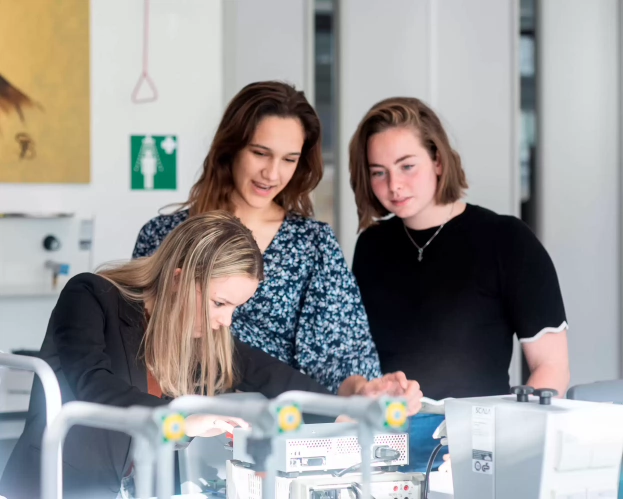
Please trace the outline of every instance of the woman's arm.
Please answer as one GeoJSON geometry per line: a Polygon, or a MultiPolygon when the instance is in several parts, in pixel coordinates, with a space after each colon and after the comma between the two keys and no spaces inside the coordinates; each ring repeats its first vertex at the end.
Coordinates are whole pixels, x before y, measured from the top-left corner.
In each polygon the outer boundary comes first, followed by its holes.
{"type": "MultiPolygon", "coordinates": [[[[362,376],[355,375],[347,378],[340,387],[338,393],[346,395],[356,394],[364,390],[368,380],[362,376]]],[[[362,243],[363,235],[360,235],[356,244],[353,259],[352,273],[356,283],[357,281],[357,271],[360,269],[365,267],[362,247],[362,243]]],[[[365,308],[362,300],[362,309],[365,314],[365,308]]],[[[359,286],[357,285],[360,294],[359,286]]]]}
{"type": "Polygon", "coordinates": [[[380,364],[377,351],[370,334],[367,318],[357,284],[345,261],[337,239],[328,225],[318,224],[316,238],[316,254],[313,259],[314,271],[302,297],[302,305],[297,322],[295,334],[295,358],[300,369],[334,393],[347,394],[356,393],[365,381],[381,377],[380,364]]]}
{"type": "Polygon", "coordinates": [[[532,231],[521,221],[512,217],[501,217],[502,225],[499,232],[499,253],[502,282],[506,308],[513,329],[521,344],[531,372],[528,384],[536,388],[555,388],[561,397],[566,393],[570,377],[567,341],[567,332],[568,328],[562,294],[554,264],[546,250],[532,231]]]}
{"type": "Polygon", "coordinates": [[[570,377],[568,350],[567,333],[566,329],[560,332],[543,334],[540,338],[532,342],[523,342],[522,346],[531,374],[527,385],[537,388],[552,388],[558,391],[559,396],[564,396],[568,388],[570,377]]]}
{"type": "MultiPolygon", "coordinates": [[[[259,392],[269,398],[273,398],[287,391],[296,390],[327,394],[331,393],[312,379],[259,349],[251,347],[235,339],[235,363],[241,375],[236,389],[247,392],[259,392]]],[[[418,382],[407,380],[404,373],[399,372],[386,375],[368,382],[363,376],[352,376],[345,381],[338,392],[338,396],[348,396],[355,395],[376,397],[382,394],[406,397],[409,405],[408,411],[410,415],[417,413],[421,406],[422,395],[418,382]]]]}
{"type": "Polygon", "coordinates": [[[287,391],[298,390],[319,393],[329,393],[328,390],[309,377],[259,349],[250,346],[234,338],[235,353],[234,358],[234,363],[239,374],[236,389],[246,392],[258,392],[269,398],[273,398],[287,391]]]}

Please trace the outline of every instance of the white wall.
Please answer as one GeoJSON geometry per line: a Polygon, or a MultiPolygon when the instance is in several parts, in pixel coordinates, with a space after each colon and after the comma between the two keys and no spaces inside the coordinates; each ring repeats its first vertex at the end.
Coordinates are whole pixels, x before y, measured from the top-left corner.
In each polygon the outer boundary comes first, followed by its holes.
{"type": "Polygon", "coordinates": [[[281,80],[286,81],[305,91],[308,100],[313,103],[313,50],[314,0],[225,0],[224,5],[224,95],[226,103],[245,85],[254,81],[271,80],[281,80]]]}
{"type": "Polygon", "coordinates": [[[347,258],[351,261],[356,241],[357,214],[348,174],[348,143],[359,121],[370,107],[380,99],[397,95],[418,97],[428,103],[439,113],[455,146],[462,157],[470,185],[468,201],[485,206],[501,213],[519,214],[518,169],[516,157],[517,77],[516,51],[518,3],[514,0],[394,0],[387,2],[372,0],[340,0],[338,13],[339,53],[339,128],[340,140],[339,163],[339,238],[347,258]]]}
{"type": "MultiPolygon", "coordinates": [[[[519,169],[517,156],[518,80],[517,46],[518,42],[518,0],[394,0],[387,2],[372,0],[340,0],[337,26],[339,41],[338,53],[340,68],[338,79],[339,130],[338,199],[338,236],[347,260],[351,263],[357,238],[358,223],[354,198],[349,182],[348,161],[348,143],[365,112],[378,100],[395,95],[419,97],[433,107],[443,121],[452,142],[462,158],[470,186],[467,201],[484,206],[500,213],[519,215],[519,169]]],[[[517,342],[509,373],[513,384],[520,380],[520,366],[517,342]]]]}
{"type": "MultiPolygon", "coordinates": [[[[56,185],[0,184],[0,211],[70,211],[95,217],[93,264],[98,265],[108,260],[129,258],[140,227],[166,204],[185,200],[206,153],[222,111],[222,2],[215,0],[162,0],[150,3],[150,73],[158,89],[159,99],[154,103],[135,105],[129,98],[141,72],[143,2],[122,0],[91,0],[91,185],[56,185]],[[130,134],[176,134],[179,141],[177,191],[130,191],[130,134]]],[[[0,349],[11,347],[38,348],[54,299],[0,300],[0,349]]]]}
{"type": "Polygon", "coordinates": [[[358,222],[355,201],[350,185],[348,166],[348,144],[360,120],[374,103],[384,98],[395,95],[416,96],[427,99],[430,95],[429,64],[429,2],[422,0],[393,0],[389,2],[379,2],[375,0],[341,0],[337,5],[337,19],[336,26],[338,69],[338,88],[337,92],[339,149],[336,153],[338,158],[337,193],[337,235],[349,265],[352,261],[357,235],[358,222]]]}
{"type": "Polygon", "coordinates": [[[467,201],[482,205],[499,213],[519,215],[519,171],[517,151],[518,137],[517,125],[519,113],[518,86],[518,64],[516,52],[518,48],[518,0],[432,0],[431,5],[438,10],[432,20],[434,33],[431,41],[432,81],[430,99],[433,107],[439,111],[462,159],[470,185],[467,201]]]}
{"type": "Polygon", "coordinates": [[[620,243],[620,185],[619,181],[620,99],[619,2],[615,0],[592,2],[581,0],[548,0],[539,2],[538,63],[539,93],[539,143],[540,219],[541,237],[556,264],[563,291],[570,327],[570,354],[573,384],[620,377],[620,243]]]}

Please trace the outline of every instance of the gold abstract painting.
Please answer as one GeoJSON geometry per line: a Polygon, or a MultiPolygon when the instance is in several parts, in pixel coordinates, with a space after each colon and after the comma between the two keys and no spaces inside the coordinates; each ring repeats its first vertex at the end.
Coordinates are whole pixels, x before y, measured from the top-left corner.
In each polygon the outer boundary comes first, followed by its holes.
{"type": "Polygon", "coordinates": [[[89,0],[0,0],[0,183],[90,183],[90,125],[89,0]]]}

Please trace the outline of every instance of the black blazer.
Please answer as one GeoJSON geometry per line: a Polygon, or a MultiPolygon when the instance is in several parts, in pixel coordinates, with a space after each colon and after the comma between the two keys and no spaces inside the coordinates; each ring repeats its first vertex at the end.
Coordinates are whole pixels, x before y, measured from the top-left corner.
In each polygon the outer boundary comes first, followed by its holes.
{"type": "MultiPolygon", "coordinates": [[[[169,402],[148,394],[147,372],[139,350],[144,330],[144,310],[141,305],[128,303],[112,284],[96,274],[85,273],[75,276],[66,284],[52,313],[41,350],[41,357],[48,362],[58,377],[63,403],[76,400],[126,407],[135,405],[156,407],[169,402]]],[[[120,488],[120,484],[130,465],[130,436],[118,432],[75,426],[68,432],[64,447],[64,498],[115,498],[120,488]]],[[[0,482],[0,494],[10,499],[33,499],[40,496],[40,452],[45,422],[44,390],[36,377],[34,382],[25,429],[8,462],[0,482]]],[[[265,353],[235,340],[235,365],[241,377],[236,390],[259,393],[271,398],[290,389],[324,393],[328,391],[305,375],[265,353]]]]}

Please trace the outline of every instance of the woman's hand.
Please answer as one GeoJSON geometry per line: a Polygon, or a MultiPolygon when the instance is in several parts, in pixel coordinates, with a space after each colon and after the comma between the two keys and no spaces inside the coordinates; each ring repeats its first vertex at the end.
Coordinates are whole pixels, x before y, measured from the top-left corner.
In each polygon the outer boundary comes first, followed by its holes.
{"type": "Polygon", "coordinates": [[[232,433],[235,427],[247,428],[251,426],[245,421],[239,418],[225,416],[213,415],[197,414],[186,417],[186,434],[190,437],[211,437],[220,435],[227,432],[232,433]]]}
{"type": "Polygon", "coordinates": [[[357,420],[354,419],[346,415],[341,415],[337,417],[335,421],[337,423],[357,423],[357,420]]]}
{"type": "Polygon", "coordinates": [[[421,399],[423,396],[418,382],[413,380],[408,380],[403,372],[399,371],[387,374],[380,378],[361,384],[356,394],[371,397],[378,397],[382,395],[386,395],[406,398],[408,403],[408,415],[414,415],[422,408],[421,399]]]}

